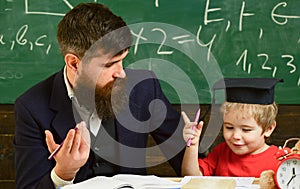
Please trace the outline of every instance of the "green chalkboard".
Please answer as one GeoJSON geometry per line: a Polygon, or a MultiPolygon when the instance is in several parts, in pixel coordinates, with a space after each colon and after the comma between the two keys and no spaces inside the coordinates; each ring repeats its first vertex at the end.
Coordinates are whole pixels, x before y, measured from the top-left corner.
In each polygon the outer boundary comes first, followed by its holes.
{"type": "MultiPolygon", "coordinates": [[[[104,3],[118,15],[122,16],[131,29],[134,38],[134,42],[129,54],[124,63],[125,67],[137,69],[149,69],[154,71],[161,82],[164,91],[172,103],[192,103],[211,103],[211,94],[210,89],[215,81],[222,77],[277,77],[284,78],[285,82],[276,86],[276,102],[282,104],[300,104],[300,0],[221,0],[103,0],[96,0],[92,2],[104,3]]],[[[15,1],[3,0],[0,5],[0,103],[13,103],[17,97],[30,87],[54,73],[64,66],[63,58],[59,52],[56,37],[57,24],[66,12],[79,3],[89,1],[71,0],[19,0],[15,1]]]]}

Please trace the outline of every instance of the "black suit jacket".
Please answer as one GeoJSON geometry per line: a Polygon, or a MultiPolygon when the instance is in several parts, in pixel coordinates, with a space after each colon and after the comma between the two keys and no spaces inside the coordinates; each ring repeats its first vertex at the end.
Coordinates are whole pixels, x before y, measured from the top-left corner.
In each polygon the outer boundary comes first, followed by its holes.
{"type": "MultiPolygon", "coordinates": [[[[16,188],[41,188],[45,189],[54,187],[49,174],[55,165],[55,160],[48,160],[49,152],[46,144],[44,131],[49,130],[53,133],[56,143],[62,142],[69,130],[75,126],[75,122],[72,107],[72,103],[68,96],[66,87],[63,78],[63,70],[34,86],[18,98],[15,103],[15,134],[14,139],[16,179],[16,188]]],[[[155,141],[159,144],[162,150],[178,175],[180,175],[183,152],[185,145],[181,134],[183,126],[179,113],[173,109],[164,95],[157,80],[153,72],[141,70],[125,70],[129,81],[133,81],[135,87],[130,87],[130,100],[129,105],[131,110],[123,115],[130,113],[136,119],[144,123],[138,126],[147,127],[155,141]],[[162,116],[160,101],[164,103],[167,111],[162,124],[158,125],[156,119],[162,116]],[[150,105],[148,104],[155,99],[161,99],[150,105]],[[174,149],[175,154],[169,153],[170,149],[174,149]],[[174,140],[169,140],[171,135],[174,140]],[[139,84],[135,81],[141,81],[139,84]],[[144,78],[142,82],[140,78],[144,78]]],[[[115,121],[117,139],[122,145],[137,148],[146,148],[148,136],[147,132],[143,133],[139,133],[132,131],[127,127],[135,122],[126,123],[115,121]]],[[[125,150],[120,150],[120,160],[126,162],[133,162],[138,161],[138,163],[145,162],[146,151],[133,156],[132,153],[125,150]]],[[[88,179],[87,175],[91,162],[90,157],[86,164],[80,169],[75,178],[75,182],[79,182],[88,179]]],[[[146,167],[140,167],[120,166],[120,173],[146,174],[146,167]]]]}

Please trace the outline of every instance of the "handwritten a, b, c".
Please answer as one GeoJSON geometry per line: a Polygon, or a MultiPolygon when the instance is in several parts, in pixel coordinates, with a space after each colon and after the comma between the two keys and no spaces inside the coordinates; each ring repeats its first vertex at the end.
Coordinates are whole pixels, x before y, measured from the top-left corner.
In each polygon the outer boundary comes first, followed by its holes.
{"type": "Polygon", "coordinates": [[[5,39],[5,35],[1,34],[0,37],[0,45],[7,45],[10,41],[10,51],[12,51],[14,50],[16,45],[23,46],[27,46],[27,47],[29,51],[33,51],[34,48],[39,47],[41,47],[40,48],[45,46],[46,47],[45,52],[46,55],[48,55],[50,51],[52,45],[50,43],[48,44],[44,42],[48,37],[47,35],[41,35],[37,37],[32,41],[28,40],[25,36],[29,33],[29,26],[26,24],[19,28],[15,36],[15,40],[9,40],[5,39]]]}

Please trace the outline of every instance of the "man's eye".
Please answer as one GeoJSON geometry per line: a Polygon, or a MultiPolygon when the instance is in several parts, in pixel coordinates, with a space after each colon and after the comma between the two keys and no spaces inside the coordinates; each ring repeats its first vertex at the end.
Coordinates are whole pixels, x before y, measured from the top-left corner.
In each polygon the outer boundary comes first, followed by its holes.
{"type": "Polygon", "coordinates": [[[107,63],[106,62],[105,67],[110,67],[119,62],[120,61],[114,61],[112,62],[107,63]]]}
{"type": "Polygon", "coordinates": [[[109,63],[105,64],[105,67],[110,67],[114,64],[112,63],[109,63]]]}

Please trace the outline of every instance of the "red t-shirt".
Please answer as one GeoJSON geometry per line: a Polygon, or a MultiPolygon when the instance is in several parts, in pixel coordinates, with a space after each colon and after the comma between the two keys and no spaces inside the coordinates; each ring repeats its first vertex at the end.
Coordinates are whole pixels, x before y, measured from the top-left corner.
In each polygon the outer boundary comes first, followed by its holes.
{"type": "Polygon", "coordinates": [[[225,142],[223,142],[215,147],[211,153],[209,153],[207,157],[203,159],[198,159],[199,168],[205,176],[226,176],[249,177],[254,177],[259,178],[262,171],[267,170],[274,170],[275,172],[277,166],[279,162],[275,157],[275,153],[279,150],[277,147],[273,145],[269,147],[266,151],[256,154],[252,155],[253,154],[247,155],[237,155],[234,153],[232,151],[225,142]]]}

